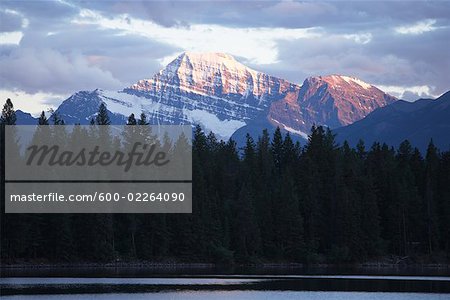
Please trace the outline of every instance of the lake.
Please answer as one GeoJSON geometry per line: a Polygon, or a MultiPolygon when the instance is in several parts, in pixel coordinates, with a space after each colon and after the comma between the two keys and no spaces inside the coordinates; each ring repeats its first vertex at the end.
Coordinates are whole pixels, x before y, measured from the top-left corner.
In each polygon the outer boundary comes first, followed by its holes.
{"type": "Polygon", "coordinates": [[[449,299],[449,294],[443,294],[407,293],[379,293],[357,292],[300,292],[284,291],[280,292],[268,291],[214,291],[210,292],[200,291],[183,291],[179,292],[148,293],[134,294],[96,294],[74,295],[39,295],[17,296],[6,296],[3,299],[55,299],[68,300],[77,299],[95,299],[97,300],[110,299],[114,300],[119,299],[153,299],[157,300],[176,299],[216,299],[220,300],[239,299],[246,300],[261,299],[288,300],[292,299],[305,300],[321,300],[325,299],[334,300],[372,300],[376,299],[387,300],[428,300],[449,299]]]}
{"type": "Polygon", "coordinates": [[[359,271],[359,273],[342,270],[333,272],[328,268],[321,271],[317,269],[293,269],[265,268],[257,271],[248,269],[219,272],[216,268],[172,270],[153,268],[41,268],[30,269],[26,268],[4,268],[0,280],[0,291],[3,299],[154,299],[327,299],[450,299],[450,277],[447,270],[392,270],[384,269],[359,271]]]}

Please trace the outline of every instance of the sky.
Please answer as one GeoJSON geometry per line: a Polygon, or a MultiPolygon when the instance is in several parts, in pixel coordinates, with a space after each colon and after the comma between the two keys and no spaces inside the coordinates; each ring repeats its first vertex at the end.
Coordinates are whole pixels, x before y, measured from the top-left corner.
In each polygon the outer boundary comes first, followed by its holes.
{"type": "Polygon", "coordinates": [[[43,110],[56,107],[74,92],[99,88],[107,90],[122,90],[140,79],[149,78],[182,52],[186,51],[205,52],[225,52],[254,69],[301,84],[308,76],[336,74],[352,76],[362,79],[401,99],[412,101],[421,97],[436,97],[450,89],[450,1],[444,1],[355,1],[309,2],[287,1],[121,1],[117,0],[85,1],[58,0],[54,1],[15,1],[1,0],[0,5],[0,102],[10,97],[17,108],[36,114],[43,110]]]}

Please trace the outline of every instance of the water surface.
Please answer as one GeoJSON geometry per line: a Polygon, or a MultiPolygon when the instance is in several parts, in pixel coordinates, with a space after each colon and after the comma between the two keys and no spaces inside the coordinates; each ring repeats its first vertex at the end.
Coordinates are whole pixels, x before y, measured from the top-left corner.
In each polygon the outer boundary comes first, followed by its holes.
{"type": "Polygon", "coordinates": [[[227,300],[231,299],[248,300],[260,299],[289,300],[293,299],[304,300],[321,300],[325,299],[334,300],[372,300],[376,299],[385,300],[439,300],[450,299],[448,294],[405,293],[379,293],[357,292],[300,292],[284,291],[280,292],[268,291],[183,291],[181,292],[145,293],[135,294],[95,294],[73,295],[47,295],[7,296],[2,299],[23,299],[36,300],[45,299],[76,300],[90,299],[103,300],[110,299],[114,300],[123,299],[152,299],[157,300],[180,299],[197,300],[210,299],[227,300]]]}

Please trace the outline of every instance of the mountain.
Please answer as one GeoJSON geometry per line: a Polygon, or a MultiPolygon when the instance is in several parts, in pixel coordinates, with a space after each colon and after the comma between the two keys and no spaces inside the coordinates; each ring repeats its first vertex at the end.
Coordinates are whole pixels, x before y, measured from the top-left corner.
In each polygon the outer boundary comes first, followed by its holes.
{"type": "Polygon", "coordinates": [[[24,112],[20,110],[17,110],[16,113],[16,124],[25,125],[36,125],[38,121],[38,118],[35,118],[29,113],[24,112]]]}
{"type": "Polygon", "coordinates": [[[66,124],[78,124],[86,125],[90,123],[90,120],[96,116],[99,107],[102,102],[107,103],[109,102],[108,109],[110,119],[112,124],[125,124],[127,117],[124,110],[129,107],[125,105],[122,109],[120,100],[109,98],[106,95],[102,90],[97,89],[93,91],[81,91],[74,94],[64,101],[60,105],[55,112],[64,120],[66,124]],[[118,103],[118,108],[123,112],[116,112],[113,104],[118,103]]]}
{"type": "Polygon", "coordinates": [[[273,102],[268,110],[267,121],[257,120],[252,122],[245,127],[238,130],[232,137],[238,141],[242,141],[247,132],[254,136],[261,133],[262,124],[269,128],[278,126],[286,132],[289,132],[306,138],[311,128],[314,124],[327,126],[333,129],[350,124],[363,118],[376,109],[390,104],[396,101],[397,99],[385,93],[374,86],[355,78],[341,75],[331,75],[327,76],[320,76],[307,78],[299,90],[287,93],[286,97],[278,101],[273,102]]]}
{"type": "Polygon", "coordinates": [[[396,100],[373,86],[355,78],[338,75],[322,76],[308,78],[301,86],[271,75],[256,71],[239,62],[231,55],[220,53],[195,53],[187,52],[180,55],[151,78],[142,80],[120,91],[105,91],[100,89],[77,92],[63,102],[56,111],[68,124],[88,124],[91,118],[95,117],[100,103],[105,103],[113,123],[123,124],[128,116],[133,112],[137,117],[143,111],[151,124],[199,124],[207,131],[212,131],[225,140],[241,128],[238,132],[254,131],[260,133],[264,127],[274,128],[278,126],[296,135],[305,137],[313,124],[321,124],[333,128],[352,123],[362,118],[375,109],[386,105],[396,100]]]}
{"type": "Polygon", "coordinates": [[[103,101],[112,115],[127,117],[132,113],[138,116],[141,112],[145,112],[151,124],[199,124],[207,130],[212,130],[223,138],[229,138],[234,131],[266,111],[272,102],[282,99],[288,91],[298,90],[299,86],[282,79],[253,70],[236,61],[232,56],[220,53],[209,53],[205,54],[191,53],[183,53],[150,79],[144,79],[121,91],[117,92],[98,90],[91,92],[80,92],[73,95],[62,103],[56,112],[71,123],[87,124],[95,114],[99,104],[103,101]]]}
{"type": "Polygon", "coordinates": [[[376,110],[363,119],[348,126],[336,129],[335,131],[337,140],[341,141],[347,140],[351,145],[355,145],[362,138],[369,147],[375,141],[383,142],[393,146],[398,146],[403,140],[408,139],[414,146],[418,147],[421,151],[425,151],[430,140],[433,139],[434,144],[442,150],[446,149],[450,149],[450,90],[435,100],[427,99],[421,99],[414,102],[398,101],[388,106],[376,110]]]}

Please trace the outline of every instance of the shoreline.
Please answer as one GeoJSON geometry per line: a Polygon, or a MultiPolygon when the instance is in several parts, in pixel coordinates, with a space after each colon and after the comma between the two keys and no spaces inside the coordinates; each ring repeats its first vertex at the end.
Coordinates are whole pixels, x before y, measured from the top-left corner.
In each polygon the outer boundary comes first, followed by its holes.
{"type": "Polygon", "coordinates": [[[284,269],[291,268],[322,268],[326,269],[341,268],[358,269],[356,268],[368,269],[399,268],[397,269],[406,268],[445,269],[450,269],[450,264],[446,263],[429,263],[417,264],[373,263],[337,264],[313,264],[291,263],[272,263],[250,264],[227,264],[205,263],[167,263],[145,262],[122,262],[118,263],[34,263],[8,264],[0,264],[0,269],[22,269],[71,268],[75,269],[82,268],[163,268],[187,268],[200,269],[223,268],[264,268],[268,269],[273,268],[280,268],[284,269]]]}

